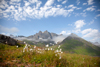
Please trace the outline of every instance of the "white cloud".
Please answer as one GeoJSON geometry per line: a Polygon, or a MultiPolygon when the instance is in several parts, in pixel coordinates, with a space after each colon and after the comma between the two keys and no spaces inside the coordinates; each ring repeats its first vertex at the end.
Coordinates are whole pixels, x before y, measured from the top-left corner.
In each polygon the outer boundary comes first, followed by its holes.
{"type": "Polygon", "coordinates": [[[82,30],[84,31],[88,30],[87,31],[85,34],[84,36],[83,34],[83,38],[90,38],[90,41],[95,42],[100,42],[100,32],[96,29],[85,29],[87,30],[82,30]]]}
{"type": "Polygon", "coordinates": [[[16,33],[20,31],[15,27],[9,28],[8,28],[0,25],[0,33],[16,33]]]}
{"type": "Polygon", "coordinates": [[[76,4],[77,3],[78,6],[80,4],[80,0],[77,0],[76,4]]]}
{"type": "Polygon", "coordinates": [[[82,36],[85,38],[86,37],[100,37],[100,32],[96,29],[87,29],[82,31],[86,31],[83,33],[86,35],[82,36]]]}
{"type": "Polygon", "coordinates": [[[89,41],[96,42],[100,42],[100,33],[97,29],[93,29],[89,28],[90,29],[86,29],[81,32],[83,34],[83,38],[89,38],[91,40],[89,41]]]}
{"type": "Polygon", "coordinates": [[[5,0],[1,0],[0,3],[0,8],[4,9],[8,7],[9,7],[9,6],[5,0]]]}
{"type": "Polygon", "coordinates": [[[79,20],[75,22],[75,25],[76,29],[80,29],[82,27],[86,24],[84,21],[85,20],[79,20]]]}
{"type": "Polygon", "coordinates": [[[57,0],[59,2],[63,0],[57,0]]]}
{"type": "Polygon", "coordinates": [[[92,5],[94,3],[93,0],[88,0],[88,5],[92,5]]]}
{"type": "Polygon", "coordinates": [[[61,3],[64,4],[68,1],[66,0],[61,3]]]}
{"type": "Polygon", "coordinates": [[[60,35],[61,34],[66,34],[66,31],[61,31],[60,35]]]}
{"type": "Polygon", "coordinates": [[[97,19],[97,17],[100,17],[100,14],[99,14],[97,15],[96,15],[95,19],[97,19]]]}
{"type": "Polygon", "coordinates": [[[72,33],[64,31],[63,31],[62,30],[60,34],[66,35],[70,35],[72,33]]]}
{"type": "Polygon", "coordinates": [[[74,24],[75,27],[74,30],[71,31],[75,33],[80,33],[81,31],[81,27],[83,27],[86,23],[85,24],[84,20],[77,20],[74,24]]]}
{"type": "MultiPolygon", "coordinates": [[[[4,17],[9,19],[13,19],[18,21],[22,20],[26,20],[26,18],[40,19],[41,18],[45,17],[46,18],[50,16],[56,17],[55,16],[61,15],[65,17],[66,17],[69,16],[67,17],[71,16],[71,13],[76,9],[77,10],[82,8],[79,8],[73,5],[69,5],[67,9],[67,6],[66,9],[61,6],[63,5],[56,5],[55,7],[54,2],[54,0],[47,0],[47,2],[43,5],[45,6],[41,6],[42,2],[39,0],[34,0],[24,1],[23,7],[20,2],[21,0],[8,1],[6,2],[5,0],[1,1],[4,3],[0,3],[0,5],[2,5],[6,4],[6,8],[5,6],[0,6],[3,8],[5,7],[5,10],[2,10],[0,7],[0,17],[4,17]],[[8,6],[8,2],[10,2],[9,4],[8,6]]],[[[66,0],[65,0],[66,2],[68,1],[66,0]]]]}
{"type": "Polygon", "coordinates": [[[81,9],[81,7],[79,8],[75,6],[72,4],[68,6],[68,8],[77,9],[81,9]]]}
{"type": "Polygon", "coordinates": [[[67,36],[68,35],[60,35],[62,36],[53,37],[52,39],[57,45],[57,42],[60,42],[64,40],[67,36]]]}
{"type": "Polygon", "coordinates": [[[88,24],[90,25],[94,23],[94,20],[93,20],[88,24]]]}
{"type": "Polygon", "coordinates": [[[83,11],[83,12],[88,11],[94,11],[95,10],[95,6],[92,6],[84,10],[83,11]]]}
{"type": "Polygon", "coordinates": [[[25,2],[25,6],[31,5],[30,4],[30,2],[24,1],[25,2]]]}
{"type": "Polygon", "coordinates": [[[86,5],[88,3],[83,3],[83,5],[86,5]]]}
{"type": "Polygon", "coordinates": [[[54,2],[54,0],[48,0],[45,5],[46,6],[51,6],[54,2]]]}
{"type": "Polygon", "coordinates": [[[88,29],[86,29],[81,32],[82,34],[86,34],[92,31],[92,29],[90,28],[88,29]]]}
{"type": "Polygon", "coordinates": [[[20,2],[22,0],[11,0],[11,2],[20,2]]]}
{"type": "Polygon", "coordinates": [[[62,5],[57,5],[58,8],[62,7],[62,5]]]}

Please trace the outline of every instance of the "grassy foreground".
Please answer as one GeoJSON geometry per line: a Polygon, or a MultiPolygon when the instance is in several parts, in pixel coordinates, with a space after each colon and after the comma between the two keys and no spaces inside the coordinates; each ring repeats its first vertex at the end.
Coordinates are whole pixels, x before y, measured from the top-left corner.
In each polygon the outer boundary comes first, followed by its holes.
{"type": "MultiPolygon", "coordinates": [[[[48,51],[44,50],[40,50],[41,53],[38,53],[37,50],[39,48],[36,48],[36,49],[32,51],[28,51],[27,53],[27,51],[23,52],[24,45],[23,47],[18,47],[18,48],[15,46],[11,46],[3,44],[0,43],[0,66],[7,67],[99,67],[100,65],[100,57],[95,57],[84,55],[75,54],[63,53],[61,55],[61,59],[59,59],[59,55],[54,55],[56,54],[55,51],[56,50],[50,50],[48,51]]],[[[30,46],[33,47],[33,45],[30,46]]]]}

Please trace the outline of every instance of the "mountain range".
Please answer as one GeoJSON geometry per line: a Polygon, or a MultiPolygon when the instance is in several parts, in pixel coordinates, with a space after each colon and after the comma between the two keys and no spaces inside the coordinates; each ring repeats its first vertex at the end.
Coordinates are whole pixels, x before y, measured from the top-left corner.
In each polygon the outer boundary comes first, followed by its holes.
{"type": "MultiPolygon", "coordinates": [[[[66,35],[60,35],[53,33],[51,33],[47,31],[41,32],[43,31],[40,31],[34,35],[28,36],[29,37],[22,36],[18,36],[16,37],[12,35],[10,35],[11,38],[15,40],[19,40],[24,41],[29,44],[39,46],[37,47],[41,47],[44,48],[46,44],[49,44],[49,46],[55,49],[57,49],[58,45],[61,45],[61,49],[65,52],[67,53],[71,53],[82,54],[87,55],[100,56],[100,47],[99,47],[88,41],[87,41],[84,39],[80,37],[73,33],[71,33],[71,34],[67,36],[68,35],[64,36],[66,35]]],[[[8,42],[11,40],[7,40],[8,42]]],[[[1,39],[0,42],[2,39],[1,37],[1,39]]]]}

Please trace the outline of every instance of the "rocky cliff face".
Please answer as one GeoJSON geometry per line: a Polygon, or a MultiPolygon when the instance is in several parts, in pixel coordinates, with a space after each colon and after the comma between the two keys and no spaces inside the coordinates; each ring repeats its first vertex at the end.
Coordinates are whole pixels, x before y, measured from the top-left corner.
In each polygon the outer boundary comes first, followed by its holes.
{"type": "Polygon", "coordinates": [[[46,30],[47,31],[41,32],[43,31],[39,31],[39,33],[37,33],[34,35],[28,37],[28,38],[32,38],[37,40],[40,39],[51,39],[55,36],[59,36],[57,34],[53,33],[51,33],[46,30]]]}

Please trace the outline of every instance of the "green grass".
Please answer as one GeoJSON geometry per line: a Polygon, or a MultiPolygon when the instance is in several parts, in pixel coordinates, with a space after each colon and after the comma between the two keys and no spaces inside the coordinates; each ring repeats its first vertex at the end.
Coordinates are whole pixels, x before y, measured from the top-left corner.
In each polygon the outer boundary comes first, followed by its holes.
{"type": "Polygon", "coordinates": [[[87,41],[86,43],[73,39],[69,40],[71,39],[64,41],[64,42],[61,46],[62,50],[67,53],[73,53],[86,55],[95,56],[100,56],[100,48],[97,48],[97,47],[90,44],[87,44],[87,41]]]}
{"type": "MultiPolygon", "coordinates": [[[[7,67],[19,67],[17,66],[23,67],[27,66],[32,67],[99,67],[100,65],[100,57],[94,57],[85,55],[75,54],[65,53],[61,54],[61,57],[63,58],[59,59],[59,55],[57,56],[56,57],[54,51],[48,51],[42,50],[40,51],[44,53],[38,53],[34,50],[33,52],[28,51],[30,52],[24,52],[23,54],[23,50],[24,46],[22,46],[18,48],[15,46],[11,46],[3,44],[0,44],[0,66],[7,67]]],[[[33,45],[30,46],[33,47],[33,45]]]]}

